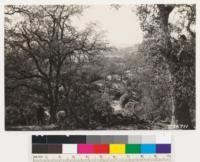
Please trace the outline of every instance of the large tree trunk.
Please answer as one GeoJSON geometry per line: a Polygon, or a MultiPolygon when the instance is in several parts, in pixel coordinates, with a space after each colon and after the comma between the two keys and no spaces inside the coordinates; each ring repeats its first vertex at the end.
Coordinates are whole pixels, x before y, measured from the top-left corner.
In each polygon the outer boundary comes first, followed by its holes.
{"type": "Polygon", "coordinates": [[[56,117],[57,109],[57,105],[55,105],[55,100],[54,96],[53,89],[50,82],[49,82],[48,86],[49,96],[49,105],[50,107],[49,112],[51,116],[50,117],[50,122],[51,124],[56,123],[56,117]]]}
{"type": "Polygon", "coordinates": [[[176,117],[178,123],[177,123],[181,129],[193,129],[192,123],[191,122],[191,118],[189,108],[190,106],[187,98],[185,97],[181,98],[177,98],[176,101],[175,117],[176,117]]]}
{"type": "Polygon", "coordinates": [[[191,129],[192,127],[190,113],[190,109],[189,102],[190,98],[186,97],[181,90],[180,86],[182,86],[182,88],[187,88],[185,84],[181,82],[180,81],[184,79],[184,75],[177,75],[177,73],[180,73],[182,69],[181,67],[185,68],[183,63],[178,60],[175,55],[173,55],[171,51],[171,47],[170,34],[168,28],[168,23],[169,16],[173,9],[174,9],[174,5],[158,5],[160,16],[161,37],[162,41],[162,47],[164,47],[163,54],[165,58],[169,68],[170,76],[170,81],[172,85],[171,87],[172,113],[172,118],[174,114],[176,122],[172,120],[172,125],[177,124],[183,129],[191,129]],[[178,80],[180,83],[182,84],[178,84],[178,80]]]}
{"type": "Polygon", "coordinates": [[[50,108],[50,116],[51,114],[50,120],[51,125],[52,124],[56,123],[56,115],[57,111],[55,106],[52,105],[50,108]]]}
{"type": "Polygon", "coordinates": [[[193,107],[196,105],[192,104],[195,102],[194,95],[190,93],[195,90],[194,89],[195,82],[193,78],[195,78],[193,71],[189,70],[192,68],[192,65],[189,66],[185,63],[191,61],[191,56],[187,57],[183,57],[183,55],[189,55],[185,53],[182,54],[182,59],[179,60],[178,64],[176,64],[176,72],[174,69],[175,74],[174,75],[176,80],[175,85],[176,103],[175,115],[177,122],[177,123],[180,127],[184,127],[181,129],[193,129],[194,126],[192,125],[191,118],[191,114],[190,110],[194,109],[193,107]],[[190,89],[193,88],[193,90],[190,89]]]}

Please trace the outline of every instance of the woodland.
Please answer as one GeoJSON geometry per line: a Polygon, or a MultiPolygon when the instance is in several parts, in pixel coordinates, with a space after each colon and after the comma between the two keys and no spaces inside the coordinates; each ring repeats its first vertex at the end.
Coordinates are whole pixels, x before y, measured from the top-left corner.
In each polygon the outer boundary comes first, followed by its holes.
{"type": "MultiPolygon", "coordinates": [[[[102,33],[97,31],[95,24],[89,24],[84,30],[78,30],[72,23],[73,18],[77,16],[81,17],[85,9],[91,6],[77,5],[49,5],[31,6],[11,5],[5,7],[5,48],[4,52],[5,62],[5,126],[6,130],[117,130],[133,130],[142,129],[146,130],[165,129],[195,129],[195,62],[196,48],[195,41],[196,5],[190,5],[162,4],[146,5],[136,5],[136,13],[140,22],[140,26],[143,33],[143,41],[139,44],[135,44],[126,48],[119,48],[111,45],[103,39],[102,33]],[[173,22],[170,21],[172,15],[176,15],[173,22]],[[38,115],[38,109],[41,110],[38,115]]],[[[111,5],[111,9],[120,10],[124,5],[111,5]]]]}

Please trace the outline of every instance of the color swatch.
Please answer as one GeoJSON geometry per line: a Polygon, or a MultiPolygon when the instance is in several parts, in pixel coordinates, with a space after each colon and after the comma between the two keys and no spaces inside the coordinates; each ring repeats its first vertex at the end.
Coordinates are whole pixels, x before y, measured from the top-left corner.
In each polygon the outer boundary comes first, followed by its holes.
{"type": "Polygon", "coordinates": [[[160,137],[156,138],[156,136],[56,136],[52,135],[50,136],[32,136],[32,153],[35,154],[171,154],[171,138],[160,137]]]}
{"type": "Polygon", "coordinates": [[[139,144],[126,144],[126,153],[129,154],[139,154],[141,151],[141,145],[139,144]]]}
{"type": "Polygon", "coordinates": [[[126,148],[125,144],[109,144],[109,153],[112,154],[125,154],[126,152],[125,148],[126,148]]]}

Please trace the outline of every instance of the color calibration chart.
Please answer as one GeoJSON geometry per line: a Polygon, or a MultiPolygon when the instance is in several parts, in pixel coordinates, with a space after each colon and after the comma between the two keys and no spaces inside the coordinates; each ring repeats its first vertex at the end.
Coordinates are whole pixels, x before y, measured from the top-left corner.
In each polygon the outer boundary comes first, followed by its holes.
{"type": "Polygon", "coordinates": [[[32,138],[32,161],[35,162],[81,162],[79,161],[88,162],[137,162],[141,161],[156,162],[172,162],[172,143],[171,136],[159,136],[135,135],[131,136],[115,135],[86,135],[88,136],[80,135],[74,135],[70,136],[60,135],[51,135],[37,136],[33,135],[32,138]]]}

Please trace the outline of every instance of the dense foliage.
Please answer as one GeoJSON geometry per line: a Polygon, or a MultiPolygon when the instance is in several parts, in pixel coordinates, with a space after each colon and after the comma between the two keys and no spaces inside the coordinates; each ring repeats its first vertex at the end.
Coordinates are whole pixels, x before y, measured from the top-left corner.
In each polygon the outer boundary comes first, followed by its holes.
{"type": "Polygon", "coordinates": [[[191,119],[195,119],[194,113],[195,109],[195,29],[194,31],[196,11],[195,5],[167,5],[161,4],[159,5],[150,5],[148,6],[142,5],[138,7],[138,13],[141,23],[141,27],[145,33],[146,41],[142,43],[146,44],[145,48],[149,49],[150,57],[152,54],[158,58],[162,58],[163,61],[157,62],[158,63],[167,65],[167,70],[169,74],[169,79],[170,83],[172,107],[176,120],[173,124],[184,125],[188,128],[194,128],[194,121],[191,121],[191,119]],[[173,16],[177,17],[175,20],[173,16]]]}
{"type": "MultiPolygon", "coordinates": [[[[50,123],[46,122],[46,125],[53,124],[58,125],[58,129],[167,129],[167,126],[171,124],[190,129],[195,127],[195,30],[194,32],[196,10],[194,5],[143,5],[137,6],[137,14],[141,23],[141,28],[144,33],[144,39],[142,43],[129,47],[119,49],[115,47],[109,47],[100,33],[95,30],[95,25],[91,24],[83,30],[79,30],[72,25],[73,18],[82,14],[86,6],[71,5],[65,6],[6,6],[5,11],[5,76],[6,126],[9,127],[21,125],[25,126],[38,125],[38,115],[37,113],[39,106],[50,113],[50,123]],[[60,111],[65,111],[66,115],[61,125],[57,123],[56,114],[60,111]],[[176,14],[177,20],[173,20],[172,16],[176,14]]],[[[117,9],[120,9],[121,5],[116,5],[117,9]]]]}

